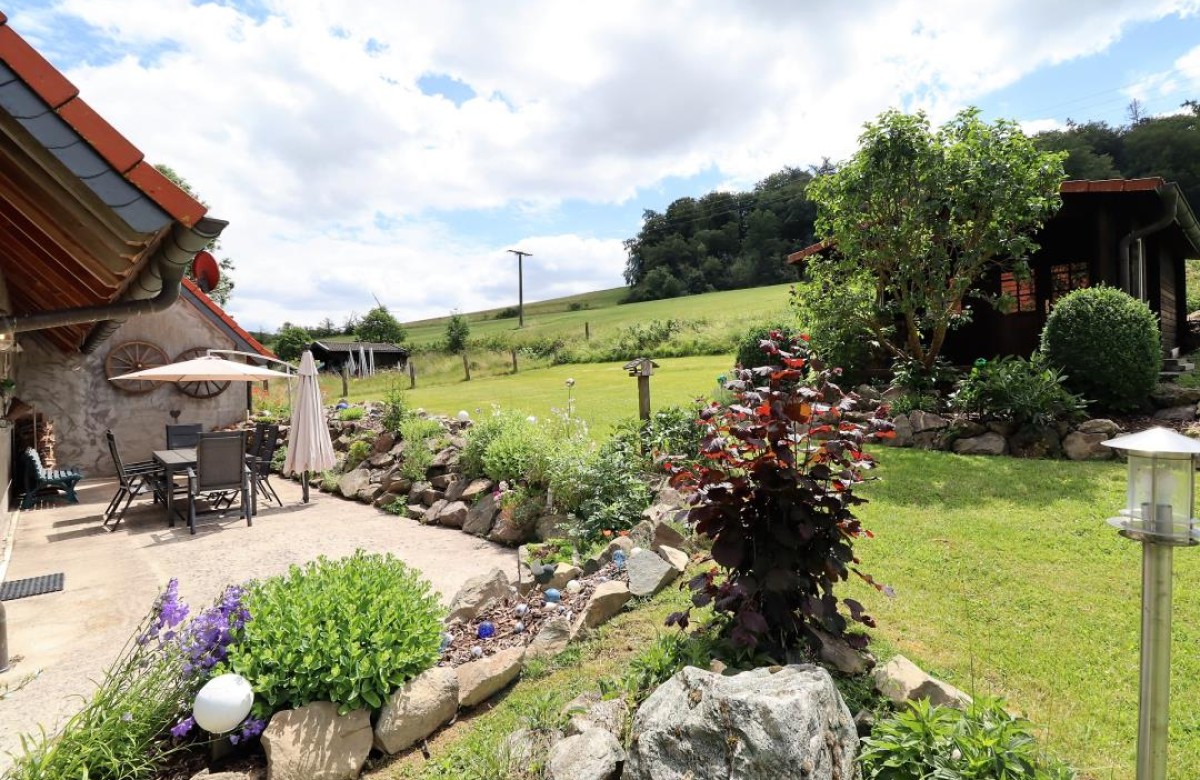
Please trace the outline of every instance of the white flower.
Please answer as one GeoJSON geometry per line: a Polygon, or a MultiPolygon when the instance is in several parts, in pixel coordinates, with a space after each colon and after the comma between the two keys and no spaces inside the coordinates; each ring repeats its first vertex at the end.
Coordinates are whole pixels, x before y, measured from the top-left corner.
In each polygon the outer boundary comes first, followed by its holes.
{"type": "Polygon", "coordinates": [[[573,387],[576,381],[572,378],[567,378],[565,383],[568,388],[573,387]]]}

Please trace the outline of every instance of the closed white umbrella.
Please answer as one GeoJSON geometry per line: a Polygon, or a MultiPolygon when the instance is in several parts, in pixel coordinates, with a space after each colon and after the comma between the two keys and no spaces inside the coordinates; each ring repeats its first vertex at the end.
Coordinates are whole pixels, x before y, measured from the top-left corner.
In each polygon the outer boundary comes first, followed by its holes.
{"type": "Polygon", "coordinates": [[[309,502],[309,473],[324,471],[333,467],[335,456],[324,411],[315,363],[310,351],[304,351],[300,362],[298,387],[293,405],[288,447],[283,470],[285,474],[302,473],[303,502],[309,502]]]}
{"type": "Polygon", "coordinates": [[[366,377],[367,373],[367,358],[362,344],[360,342],[359,349],[359,354],[360,376],[366,377]]]}
{"type": "Polygon", "coordinates": [[[141,370],[114,377],[116,379],[173,382],[202,381],[256,381],[277,378],[288,378],[289,374],[264,367],[231,361],[210,355],[188,360],[141,370]]]}
{"type": "Polygon", "coordinates": [[[352,376],[356,375],[357,371],[357,366],[352,348],[349,353],[346,365],[348,374],[352,376]]]}

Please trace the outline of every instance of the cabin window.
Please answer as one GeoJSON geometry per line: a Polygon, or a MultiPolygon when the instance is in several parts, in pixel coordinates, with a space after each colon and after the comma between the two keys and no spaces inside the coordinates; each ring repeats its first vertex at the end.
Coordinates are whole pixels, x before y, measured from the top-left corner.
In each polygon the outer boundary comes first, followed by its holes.
{"type": "Polygon", "coordinates": [[[1036,289],[1034,280],[1032,276],[1025,279],[1020,279],[1012,272],[1003,272],[1000,277],[1000,293],[1013,301],[1013,306],[1007,313],[1011,314],[1036,311],[1036,289]]]}
{"type": "Polygon", "coordinates": [[[1088,263],[1084,262],[1051,265],[1050,269],[1051,287],[1050,304],[1076,289],[1085,288],[1090,286],[1088,270],[1088,263]]]}

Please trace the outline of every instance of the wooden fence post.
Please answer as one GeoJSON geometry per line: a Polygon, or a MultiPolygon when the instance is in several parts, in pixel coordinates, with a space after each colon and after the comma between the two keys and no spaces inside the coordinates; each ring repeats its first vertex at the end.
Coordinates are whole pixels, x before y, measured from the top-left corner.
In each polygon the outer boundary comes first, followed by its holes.
{"type": "Polygon", "coordinates": [[[409,360],[407,364],[410,381],[410,389],[416,389],[416,377],[415,366],[413,361],[409,360]]]}
{"type": "Polygon", "coordinates": [[[512,371],[514,374],[518,372],[518,363],[517,350],[513,349],[511,353],[512,371]]]}
{"type": "Polygon", "coordinates": [[[585,321],[585,341],[590,339],[590,323],[587,321],[585,321]]]}
{"type": "Polygon", "coordinates": [[[342,397],[345,398],[349,396],[348,387],[348,365],[343,364],[341,373],[342,387],[342,397]]]}

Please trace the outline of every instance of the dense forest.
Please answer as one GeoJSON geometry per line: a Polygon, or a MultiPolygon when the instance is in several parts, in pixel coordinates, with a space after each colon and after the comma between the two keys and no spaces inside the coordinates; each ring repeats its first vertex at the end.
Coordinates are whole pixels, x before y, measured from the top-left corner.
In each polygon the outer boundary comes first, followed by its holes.
{"type": "MultiPolygon", "coordinates": [[[[806,195],[808,183],[831,168],[827,162],[820,168],[803,169],[788,167],[762,180],[749,192],[712,192],[699,198],[687,197],[674,200],[663,213],[647,209],[639,235],[626,241],[627,258],[625,275],[630,301],[650,300],[717,290],[769,285],[796,279],[795,269],[786,263],[786,255],[814,242],[815,208],[806,195]]],[[[1140,115],[1136,103],[1131,104],[1129,124],[1118,126],[1096,121],[1083,123],[1068,120],[1067,128],[1034,135],[1035,143],[1043,149],[1068,152],[1065,169],[1069,179],[1101,179],[1161,176],[1180,185],[1194,209],[1200,210],[1200,102],[1188,101],[1180,115],[1149,118],[1140,115]]]]}

